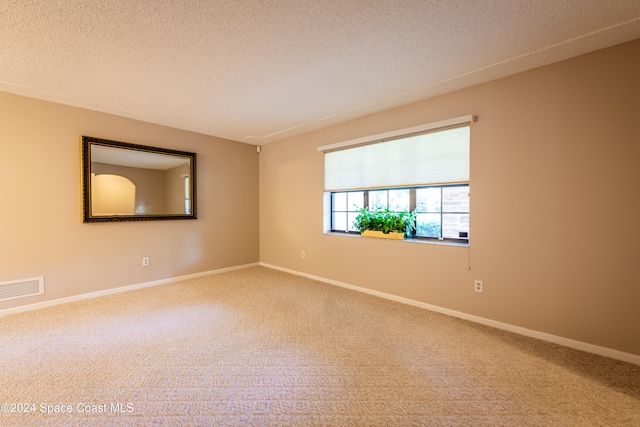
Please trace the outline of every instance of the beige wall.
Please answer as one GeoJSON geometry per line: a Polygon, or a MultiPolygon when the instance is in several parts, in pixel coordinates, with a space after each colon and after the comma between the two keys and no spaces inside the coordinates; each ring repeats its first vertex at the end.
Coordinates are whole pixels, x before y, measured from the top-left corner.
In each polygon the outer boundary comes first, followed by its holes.
{"type": "Polygon", "coordinates": [[[117,287],[251,263],[259,262],[258,225],[258,156],[254,146],[75,108],[0,92],[0,282],[45,275],[47,294],[0,303],[0,310],[8,308],[117,287]],[[188,151],[197,152],[198,220],[191,220],[83,224],[81,186],[81,135],[188,151]],[[151,257],[151,266],[142,268],[142,257],[151,257]]]}
{"type": "Polygon", "coordinates": [[[640,269],[636,268],[640,257],[640,228],[636,225],[640,211],[640,134],[638,123],[640,92],[640,40],[635,41],[552,65],[264,146],[260,158],[260,257],[262,262],[562,337],[640,355],[640,269]],[[471,130],[471,213],[470,248],[380,240],[323,234],[323,160],[317,146],[468,114],[480,117],[471,130]],[[485,291],[481,294],[473,292],[473,279],[484,280],[485,291]],[[306,250],[306,259],[301,259],[300,250],[306,250]]]}

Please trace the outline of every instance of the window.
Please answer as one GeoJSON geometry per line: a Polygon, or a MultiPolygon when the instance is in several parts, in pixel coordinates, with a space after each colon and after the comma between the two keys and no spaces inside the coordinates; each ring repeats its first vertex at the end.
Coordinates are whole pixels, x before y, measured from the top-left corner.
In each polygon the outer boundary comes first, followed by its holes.
{"type": "Polygon", "coordinates": [[[451,239],[463,241],[468,241],[469,225],[469,185],[464,185],[452,186],[428,187],[416,189],[416,237],[435,238],[440,240],[451,239]]]}
{"type": "Polygon", "coordinates": [[[469,242],[469,187],[470,125],[473,121],[473,115],[453,119],[319,147],[318,150],[324,152],[325,182],[325,231],[357,232],[353,225],[358,210],[365,206],[371,209],[383,208],[398,211],[416,211],[415,238],[469,242]]]}
{"type": "Polygon", "coordinates": [[[414,239],[432,239],[459,242],[468,242],[469,224],[469,184],[461,185],[419,187],[402,189],[382,189],[346,192],[331,192],[331,231],[337,232],[358,233],[353,225],[358,209],[366,206],[371,210],[379,208],[401,211],[417,211],[414,239]]]}
{"type": "Polygon", "coordinates": [[[339,192],[331,194],[331,215],[332,231],[341,231],[354,232],[357,230],[353,227],[353,223],[357,215],[357,210],[365,206],[364,201],[364,191],[355,191],[353,192],[339,192]]]}

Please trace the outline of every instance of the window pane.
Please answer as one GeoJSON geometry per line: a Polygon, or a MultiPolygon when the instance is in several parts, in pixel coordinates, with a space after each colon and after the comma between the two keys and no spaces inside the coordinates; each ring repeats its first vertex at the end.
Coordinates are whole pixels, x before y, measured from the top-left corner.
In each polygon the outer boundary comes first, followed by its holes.
{"type": "Polygon", "coordinates": [[[388,190],[381,190],[379,191],[369,191],[369,209],[374,210],[378,208],[388,208],[387,202],[387,198],[388,190]]]}
{"type": "MultiPolygon", "coordinates": [[[[461,238],[460,232],[464,232],[468,233],[469,230],[469,214],[443,214],[443,238],[461,238]]],[[[467,233],[467,237],[461,237],[464,238],[469,238],[467,233]]]]}
{"type": "Polygon", "coordinates": [[[343,192],[340,192],[336,193],[332,193],[333,200],[332,203],[332,210],[335,211],[346,211],[347,209],[347,193],[343,192]]]}
{"type": "Polygon", "coordinates": [[[364,194],[363,190],[358,192],[349,192],[348,195],[348,210],[353,211],[360,209],[365,206],[364,205],[364,194]]]}
{"type": "Polygon", "coordinates": [[[403,189],[401,190],[389,190],[389,209],[395,211],[409,211],[410,207],[410,189],[403,189]]]}
{"type": "Polygon", "coordinates": [[[416,235],[426,237],[433,237],[440,238],[441,228],[440,222],[441,220],[441,214],[427,214],[421,213],[417,214],[417,218],[416,235]]]}
{"type": "Polygon", "coordinates": [[[345,231],[347,230],[347,213],[345,212],[335,212],[333,213],[332,214],[332,220],[333,228],[334,230],[345,231]]]}
{"type": "Polygon", "coordinates": [[[461,187],[443,187],[443,195],[442,212],[469,212],[469,189],[466,185],[461,187]]]}
{"type": "Polygon", "coordinates": [[[441,187],[431,187],[429,188],[422,188],[416,190],[416,210],[419,212],[441,212],[441,187]]]}
{"type": "Polygon", "coordinates": [[[348,231],[358,231],[354,226],[354,222],[358,214],[355,212],[349,212],[348,215],[348,231]]]}

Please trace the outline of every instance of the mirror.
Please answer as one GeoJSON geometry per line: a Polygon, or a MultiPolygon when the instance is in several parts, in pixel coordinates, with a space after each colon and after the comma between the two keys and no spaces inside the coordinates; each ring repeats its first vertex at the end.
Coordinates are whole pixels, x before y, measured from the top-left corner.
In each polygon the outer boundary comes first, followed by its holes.
{"type": "Polygon", "coordinates": [[[82,136],[83,188],[84,222],[107,222],[153,220],[196,219],[196,154],[193,153],[82,136]]]}

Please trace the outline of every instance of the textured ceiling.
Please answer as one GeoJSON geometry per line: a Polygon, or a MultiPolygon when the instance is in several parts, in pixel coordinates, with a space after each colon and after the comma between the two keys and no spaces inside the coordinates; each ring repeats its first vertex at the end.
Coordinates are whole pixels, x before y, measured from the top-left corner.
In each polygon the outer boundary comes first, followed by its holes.
{"type": "Polygon", "coordinates": [[[285,0],[1,0],[0,5],[0,90],[255,144],[266,143],[483,82],[634,39],[640,38],[640,1],[634,0],[285,0]]]}

